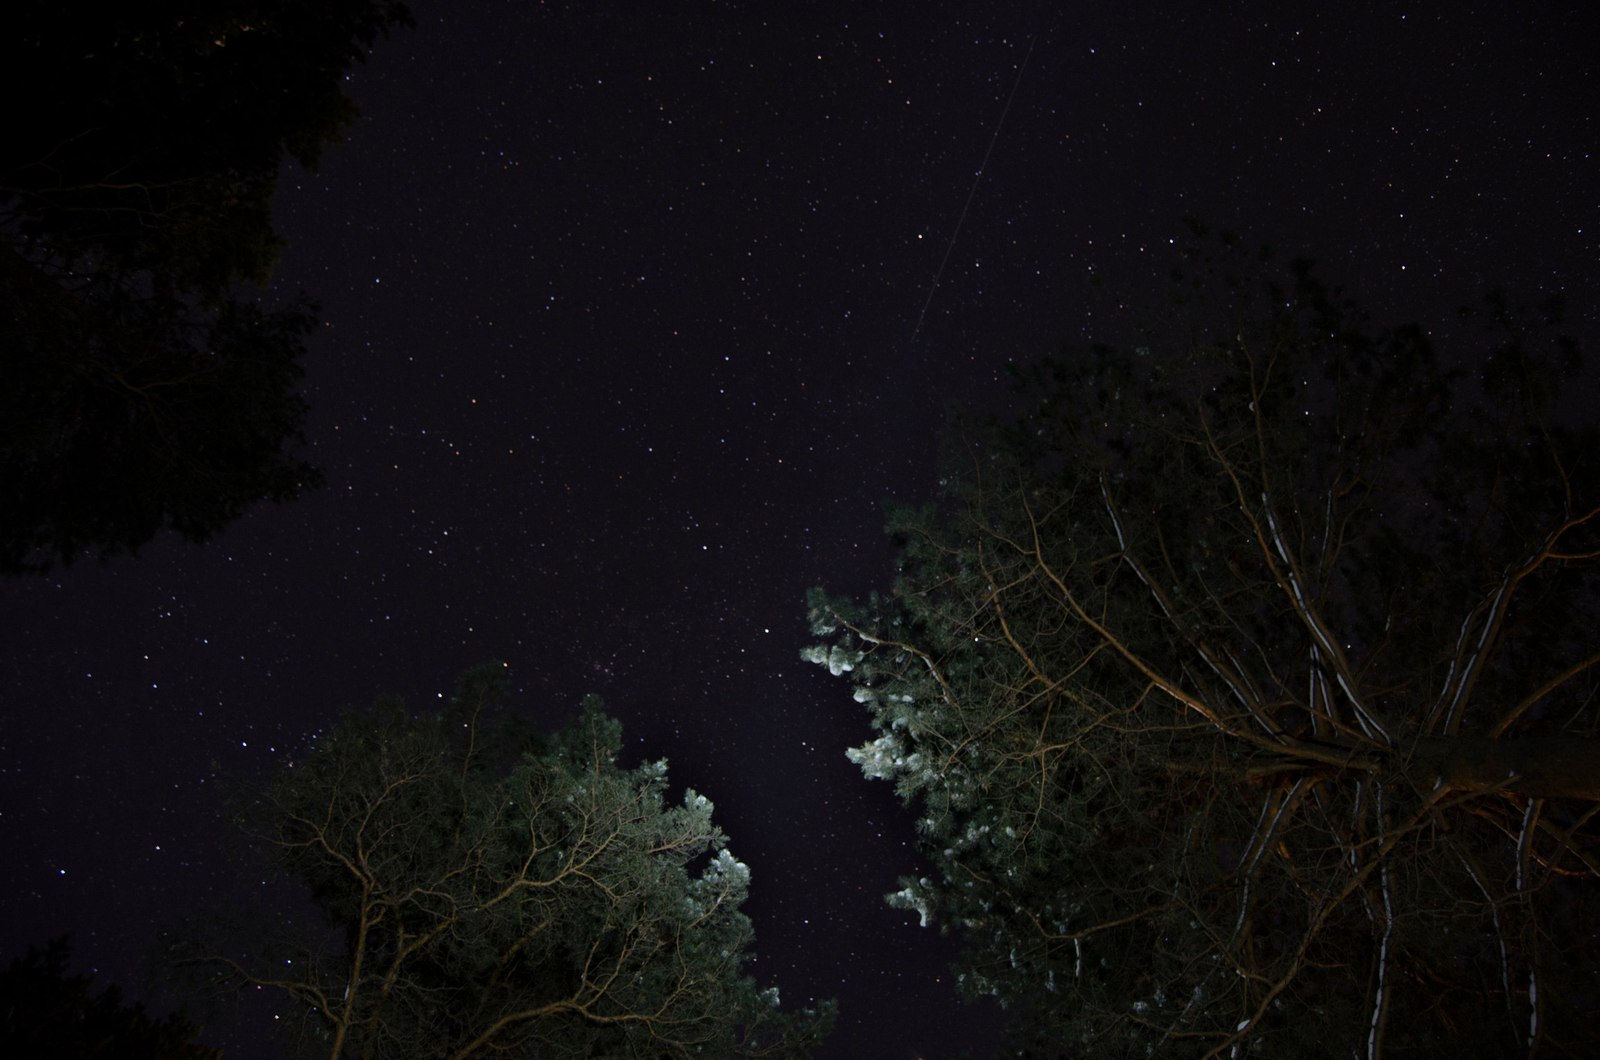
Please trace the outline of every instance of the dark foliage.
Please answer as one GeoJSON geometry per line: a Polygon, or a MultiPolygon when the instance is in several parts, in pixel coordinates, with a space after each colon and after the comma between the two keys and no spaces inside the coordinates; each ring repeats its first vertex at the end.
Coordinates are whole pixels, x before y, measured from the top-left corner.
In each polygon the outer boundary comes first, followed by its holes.
{"type": "Polygon", "coordinates": [[[45,949],[32,948],[0,974],[0,1052],[10,1060],[219,1060],[221,1052],[196,1043],[200,1030],[176,1014],[154,1020],[138,1005],[126,1005],[114,985],[95,993],[91,977],[70,974],[68,939],[52,940],[45,949]]]}
{"type": "Polygon", "coordinates": [[[266,310],[241,284],[265,284],[282,244],[271,226],[270,201],[285,156],[309,168],[355,116],[341,77],[380,35],[410,19],[406,6],[389,0],[278,0],[101,5],[23,0],[0,18],[0,82],[15,105],[0,150],[0,367],[7,380],[0,415],[0,572],[41,571],[87,554],[106,556],[135,550],[164,527],[199,541],[219,531],[256,500],[286,500],[319,481],[313,469],[286,451],[298,438],[306,407],[296,392],[305,338],[315,317],[306,303],[266,310]]]}

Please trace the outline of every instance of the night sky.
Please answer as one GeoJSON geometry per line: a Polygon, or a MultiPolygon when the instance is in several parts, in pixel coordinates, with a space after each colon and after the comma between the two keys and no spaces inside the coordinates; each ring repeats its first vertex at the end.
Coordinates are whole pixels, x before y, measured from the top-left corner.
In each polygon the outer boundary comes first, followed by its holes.
{"type": "MultiPolygon", "coordinates": [[[[860,595],[890,579],[881,503],[932,495],[940,430],[951,402],[1003,407],[1006,365],[1119,329],[1154,293],[1188,214],[1290,254],[1310,254],[1385,320],[1418,319],[1432,328],[1489,285],[1570,299],[1569,330],[1600,346],[1600,84],[1593,3],[1355,5],[1149,3],[535,3],[528,0],[415,0],[418,27],[381,42],[348,81],[363,116],[315,174],[285,170],[275,216],[290,245],[268,300],[309,291],[323,306],[307,359],[307,457],[326,471],[326,487],[290,505],[262,505],[204,547],[161,538],[136,556],[0,585],[0,793],[1,957],[69,931],[80,967],[132,989],[156,932],[216,903],[251,900],[226,863],[221,780],[270,768],[341,709],[393,692],[429,708],[471,664],[508,662],[518,708],[553,728],[592,690],[623,720],[631,760],[667,756],[673,781],[711,797],[735,855],[751,864],[758,979],[792,1003],[837,996],[842,1012],[828,1057],[985,1054],[995,1021],[952,1003],[949,942],[880,902],[917,864],[910,816],[843,756],[869,729],[846,684],[801,661],[807,586],[860,595]]],[[[234,1029],[229,1055],[253,1056],[234,1029]]]]}

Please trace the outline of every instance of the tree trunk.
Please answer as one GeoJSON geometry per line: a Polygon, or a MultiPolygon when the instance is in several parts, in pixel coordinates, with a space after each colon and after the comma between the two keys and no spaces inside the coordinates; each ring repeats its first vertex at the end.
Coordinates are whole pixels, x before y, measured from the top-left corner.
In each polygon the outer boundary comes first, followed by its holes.
{"type": "Polygon", "coordinates": [[[1420,740],[1409,770],[1424,791],[1433,787],[1436,780],[1449,788],[1468,791],[1498,789],[1536,797],[1600,800],[1600,739],[1575,736],[1492,739],[1475,737],[1431,737],[1420,740]]]}

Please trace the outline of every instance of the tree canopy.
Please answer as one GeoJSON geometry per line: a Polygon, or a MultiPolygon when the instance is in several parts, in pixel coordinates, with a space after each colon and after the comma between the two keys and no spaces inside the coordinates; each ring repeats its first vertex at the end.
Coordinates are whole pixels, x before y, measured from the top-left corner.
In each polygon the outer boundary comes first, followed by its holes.
{"type": "Polygon", "coordinates": [[[283,244],[271,225],[270,202],[285,155],[310,168],[356,114],[342,76],[380,35],[411,20],[406,6],[393,0],[287,0],[105,5],[27,0],[8,9],[0,39],[0,81],[19,105],[0,147],[0,360],[7,378],[0,413],[0,572],[40,571],[85,554],[133,551],[165,527],[198,541],[224,527],[256,500],[285,500],[318,481],[313,468],[288,454],[304,420],[299,361],[315,315],[305,301],[267,309],[241,284],[265,284],[283,244]]]}
{"type": "Polygon", "coordinates": [[[798,1012],[780,1010],[777,987],[759,989],[745,971],[754,935],[742,907],[751,871],[730,852],[707,799],[689,789],[678,806],[666,803],[666,762],[619,767],[620,727],[591,696],[571,725],[546,738],[528,732],[499,710],[506,684],[498,666],[468,673],[448,709],[416,716],[391,699],[370,712],[349,714],[287,766],[246,814],[284,872],[316,904],[322,923],[292,923],[281,936],[188,955],[186,961],[221,985],[276,990],[296,1013],[292,1022],[302,1056],[370,1058],[536,1056],[550,1057],[798,1056],[807,1054],[831,1026],[832,1005],[798,1012]]]}
{"type": "Polygon", "coordinates": [[[201,1030],[175,1013],[160,1019],[150,1017],[139,1004],[125,1004],[119,990],[111,985],[96,993],[90,976],[70,973],[70,943],[65,937],[52,940],[44,949],[32,948],[0,974],[0,1053],[15,1060],[219,1060],[221,1052],[195,1042],[201,1030]]]}
{"type": "Polygon", "coordinates": [[[1596,560],[1600,557],[1600,442],[1592,425],[1558,422],[1559,385],[1577,365],[1570,341],[1543,342],[1543,318],[1491,297],[1469,325],[1490,347],[1481,359],[1443,360],[1421,328],[1376,328],[1302,264],[1284,271],[1227,252],[1181,277],[1173,312],[1133,343],[1064,353],[1022,372],[1023,416],[966,429],[936,505],[893,511],[889,528],[901,550],[893,591],[858,603],[812,594],[813,660],[850,680],[878,735],[849,753],[867,776],[889,779],[919,812],[923,846],[935,869],[889,899],[963,935],[962,987],[1009,1006],[1018,1043],[1033,1055],[1275,1056],[1594,1055],[1599,1045],[1600,754],[1596,560]]]}

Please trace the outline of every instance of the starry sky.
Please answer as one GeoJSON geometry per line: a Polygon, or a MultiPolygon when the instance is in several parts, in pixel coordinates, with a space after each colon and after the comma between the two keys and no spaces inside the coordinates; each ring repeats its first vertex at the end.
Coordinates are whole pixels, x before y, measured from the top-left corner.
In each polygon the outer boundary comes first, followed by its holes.
{"type": "MultiPolygon", "coordinates": [[[[994,1014],[951,1005],[950,943],[880,901],[918,867],[909,815],[843,757],[869,730],[846,685],[800,660],[807,586],[859,595],[888,582],[881,503],[932,494],[938,437],[951,403],[1004,408],[1007,366],[1122,327],[1155,290],[1187,215],[1319,262],[1384,320],[1417,319],[1435,328],[1487,285],[1571,299],[1568,327],[1596,348],[1600,270],[1600,85],[1591,49],[1600,21],[1589,3],[1317,4],[835,2],[595,4],[522,0],[414,0],[417,27],[378,44],[347,84],[363,115],[315,175],[285,169],[275,215],[289,246],[268,301],[306,290],[322,303],[307,359],[307,456],[327,472],[326,487],[288,506],[260,506],[204,547],[161,538],[133,557],[0,585],[0,955],[70,930],[79,965],[136,991],[142,957],[161,927],[246,893],[229,869],[219,800],[224,777],[259,775],[345,707],[393,692],[430,707],[470,664],[508,662],[517,708],[554,727],[592,690],[623,720],[631,756],[669,758],[673,782],[705,792],[752,877],[758,979],[792,1003],[835,996],[843,1009],[827,1057],[985,1054],[994,1040],[994,1014]]],[[[231,1057],[251,1057],[249,1028],[223,1028],[231,1057]]]]}

